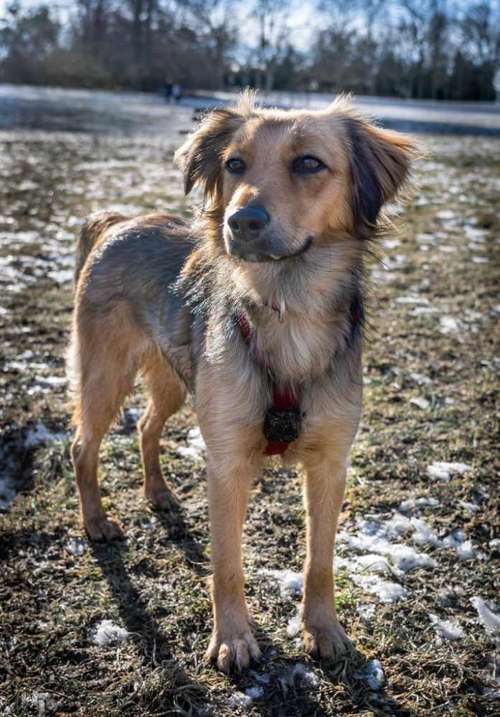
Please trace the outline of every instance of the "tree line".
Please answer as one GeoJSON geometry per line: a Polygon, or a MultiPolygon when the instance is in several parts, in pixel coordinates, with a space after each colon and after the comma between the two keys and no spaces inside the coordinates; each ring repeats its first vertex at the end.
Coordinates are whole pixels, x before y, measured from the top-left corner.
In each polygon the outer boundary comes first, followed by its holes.
{"type": "Polygon", "coordinates": [[[185,88],[221,89],[248,85],[267,90],[340,91],[411,98],[493,100],[500,80],[500,12],[498,0],[301,0],[105,0],[55,0],[37,3],[15,0],[8,2],[0,19],[0,81],[28,84],[157,90],[167,83],[180,83],[185,88]]]}

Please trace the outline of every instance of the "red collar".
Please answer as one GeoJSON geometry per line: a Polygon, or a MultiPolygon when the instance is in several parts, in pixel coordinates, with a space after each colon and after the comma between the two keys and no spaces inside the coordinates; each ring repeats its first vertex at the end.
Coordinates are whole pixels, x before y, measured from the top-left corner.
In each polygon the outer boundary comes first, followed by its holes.
{"type": "MultiPolygon", "coordinates": [[[[273,380],[272,385],[272,408],[281,411],[291,409],[298,409],[300,406],[299,398],[294,388],[290,383],[278,385],[273,380]]],[[[252,328],[245,313],[240,311],[236,315],[236,321],[245,344],[250,345],[253,334],[252,328]]],[[[284,441],[268,441],[264,451],[264,455],[280,455],[284,453],[290,444],[284,441]]],[[[258,359],[258,362],[266,369],[265,363],[258,359]]]]}

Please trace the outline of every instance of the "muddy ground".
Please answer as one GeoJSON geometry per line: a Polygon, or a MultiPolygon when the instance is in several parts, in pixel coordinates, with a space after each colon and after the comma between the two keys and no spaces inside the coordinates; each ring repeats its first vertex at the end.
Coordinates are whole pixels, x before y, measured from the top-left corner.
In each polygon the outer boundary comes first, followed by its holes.
{"type": "Polygon", "coordinates": [[[360,652],[348,662],[319,664],[305,657],[297,631],[304,539],[300,473],[271,464],[255,489],[246,527],[247,594],[264,652],[262,663],[243,676],[225,677],[202,662],[212,623],[206,582],[210,572],[203,450],[192,431],[195,421],[189,406],[166,426],[163,442],[163,469],[182,500],[182,512],[171,522],[137,497],[141,479],[135,423],[142,405],[140,387],[103,447],[103,490],[106,507],[121,518],[129,538],[120,545],[90,545],[81,534],[68,448],[70,440],[64,362],[72,304],[71,283],[74,241],[83,218],[93,210],[115,208],[131,214],[162,208],[190,214],[171,155],[192,123],[188,110],[170,110],[150,132],[147,107],[139,117],[111,128],[112,119],[83,126],[73,117],[47,127],[36,119],[17,130],[14,122],[0,131],[0,507],[0,710],[8,715],[79,715],[83,717],[206,715],[498,715],[499,685],[494,651],[498,633],[498,509],[496,481],[498,338],[498,198],[500,191],[500,139],[444,136],[420,138],[430,154],[417,167],[418,186],[406,211],[398,217],[399,233],[379,245],[380,263],[373,263],[366,356],[364,418],[354,449],[339,541],[338,602],[340,617],[360,652]]]}

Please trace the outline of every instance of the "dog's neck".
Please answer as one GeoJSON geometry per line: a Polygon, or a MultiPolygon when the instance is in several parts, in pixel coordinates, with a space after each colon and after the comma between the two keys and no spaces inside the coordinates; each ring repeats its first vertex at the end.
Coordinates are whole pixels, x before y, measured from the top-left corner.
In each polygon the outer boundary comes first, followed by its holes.
{"type": "Polygon", "coordinates": [[[235,264],[230,267],[235,311],[243,311],[250,322],[254,350],[260,355],[279,380],[299,383],[323,374],[330,366],[334,355],[348,346],[353,334],[354,313],[362,314],[362,308],[353,311],[353,303],[361,305],[361,254],[358,241],[347,239],[337,243],[315,248],[311,253],[295,260],[265,264],[235,264]]]}

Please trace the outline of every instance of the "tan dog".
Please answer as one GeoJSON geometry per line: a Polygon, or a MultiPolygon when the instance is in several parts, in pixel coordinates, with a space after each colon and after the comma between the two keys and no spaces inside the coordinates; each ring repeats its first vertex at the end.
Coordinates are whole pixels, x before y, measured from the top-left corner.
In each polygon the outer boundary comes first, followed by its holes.
{"type": "Polygon", "coordinates": [[[102,510],[97,479],[98,453],[101,441],[140,370],[151,398],[139,426],[146,495],[156,506],[168,505],[173,498],[159,470],[159,439],[165,420],[181,406],[187,390],[191,390],[208,453],[207,470],[212,541],[214,626],[208,654],[222,670],[246,667],[259,653],[245,604],[241,549],[241,536],[249,491],[266,455],[276,454],[305,467],[305,500],[307,512],[307,553],[302,614],[306,651],[326,658],[340,654],[349,643],[337,619],[334,601],[333,554],[338,515],[342,504],[348,455],[358,426],[362,394],[361,351],[363,312],[363,255],[376,229],[382,205],[393,198],[407,178],[414,143],[403,135],[376,128],[340,100],[322,112],[259,110],[246,97],[237,107],[212,111],[177,154],[185,175],[186,193],[196,185],[204,191],[205,204],[200,223],[192,226],[170,215],[155,215],[129,220],[120,215],[100,214],[85,225],[78,248],[76,303],[70,361],[74,384],[76,436],[72,451],[80,495],[82,522],[92,540],[119,537],[122,530],[102,510]]]}

